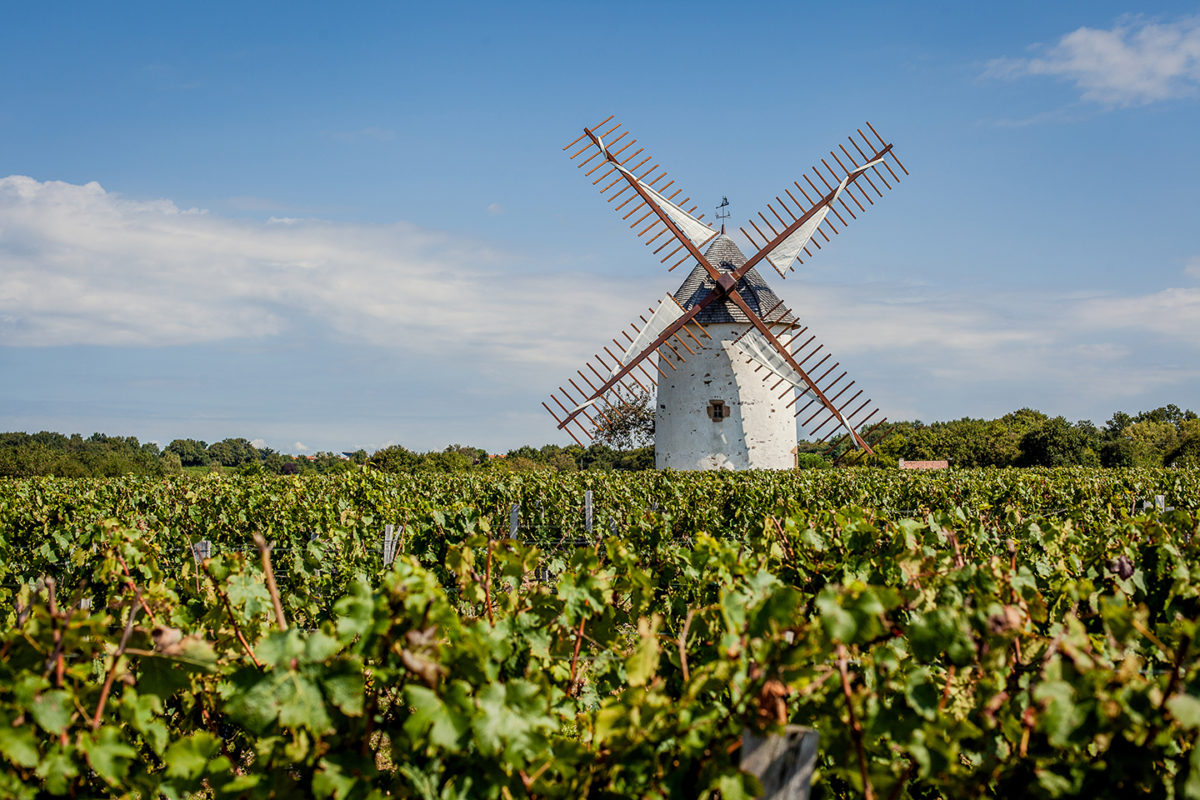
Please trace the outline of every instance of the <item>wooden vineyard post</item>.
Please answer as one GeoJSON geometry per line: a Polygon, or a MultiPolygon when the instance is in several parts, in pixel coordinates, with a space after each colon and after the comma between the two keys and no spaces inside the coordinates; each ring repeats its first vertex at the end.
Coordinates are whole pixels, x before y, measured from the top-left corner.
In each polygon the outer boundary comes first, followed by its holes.
{"type": "Polygon", "coordinates": [[[808,800],[810,793],[812,776],[815,769],[819,736],[815,730],[797,725],[786,725],[783,734],[757,732],[747,728],[743,732],[740,767],[744,771],[756,776],[764,787],[764,793],[760,796],[765,800],[808,800]]]}
{"type": "MultiPolygon", "coordinates": [[[[394,561],[398,548],[398,542],[399,538],[395,531],[395,526],[392,524],[387,524],[384,529],[383,544],[383,561],[385,567],[390,566],[394,561]]],[[[403,525],[400,529],[403,530],[403,525]]]]}
{"type": "Polygon", "coordinates": [[[519,526],[519,521],[520,507],[518,503],[513,503],[510,510],[509,527],[509,538],[516,538],[519,526]]]}
{"type": "MultiPolygon", "coordinates": [[[[1173,511],[1175,507],[1168,507],[1165,503],[1165,495],[1155,495],[1153,503],[1149,500],[1142,501],[1141,508],[1142,512],[1147,512],[1152,508],[1160,514],[1169,511],[1173,511]]],[[[1135,499],[1134,504],[1134,511],[1136,514],[1137,508],[1137,502],[1135,499]]]]}
{"type": "Polygon", "coordinates": [[[584,501],[585,523],[586,532],[590,540],[593,532],[593,493],[591,489],[585,491],[584,501]]]}

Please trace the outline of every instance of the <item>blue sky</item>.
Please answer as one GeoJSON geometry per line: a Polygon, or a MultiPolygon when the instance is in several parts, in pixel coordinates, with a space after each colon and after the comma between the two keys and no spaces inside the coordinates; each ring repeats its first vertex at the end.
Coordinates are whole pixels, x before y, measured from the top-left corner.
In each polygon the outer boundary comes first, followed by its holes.
{"type": "Polygon", "coordinates": [[[683,278],[660,266],[560,151],[584,126],[614,113],[704,208],[728,195],[738,225],[867,119],[893,143],[912,175],[817,257],[774,287],[893,419],[998,415],[1025,406],[1102,423],[1113,411],[1200,404],[1200,4],[1013,3],[985,4],[444,3],[440,4],[7,4],[0,20],[0,430],[128,433],[149,440],[246,436],[287,452],[468,443],[499,451],[525,443],[565,442],[538,403],[619,328],[683,278]]]}

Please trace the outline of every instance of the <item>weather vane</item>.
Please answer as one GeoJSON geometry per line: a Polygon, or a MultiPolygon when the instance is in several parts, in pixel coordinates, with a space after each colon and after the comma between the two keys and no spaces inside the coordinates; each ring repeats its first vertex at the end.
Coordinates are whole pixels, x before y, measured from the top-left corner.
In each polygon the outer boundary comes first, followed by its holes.
{"type": "Polygon", "coordinates": [[[716,208],[715,215],[716,219],[720,220],[721,228],[721,233],[725,233],[725,227],[724,220],[729,218],[732,215],[726,209],[730,204],[726,196],[722,196],[722,201],[716,208]]]}

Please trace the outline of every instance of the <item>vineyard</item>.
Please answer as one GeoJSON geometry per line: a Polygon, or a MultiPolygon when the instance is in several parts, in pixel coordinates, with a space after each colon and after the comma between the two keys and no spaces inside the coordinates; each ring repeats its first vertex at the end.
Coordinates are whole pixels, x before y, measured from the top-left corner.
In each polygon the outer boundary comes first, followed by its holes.
{"type": "Polygon", "coordinates": [[[1090,797],[1200,797],[1200,668],[1196,638],[1200,614],[1200,470],[988,470],[919,474],[878,468],[766,473],[596,473],[507,476],[355,473],[300,477],[0,481],[0,797],[498,798],[756,797],[759,780],[739,769],[743,731],[802,724],[820,734],[814,798],[1090,797]]]}

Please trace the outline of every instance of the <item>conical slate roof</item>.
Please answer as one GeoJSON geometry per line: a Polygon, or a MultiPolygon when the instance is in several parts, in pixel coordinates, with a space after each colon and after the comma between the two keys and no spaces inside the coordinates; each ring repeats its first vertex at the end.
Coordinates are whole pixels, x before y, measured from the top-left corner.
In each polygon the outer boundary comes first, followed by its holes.
{"type": "MultiPolygon", "coordinates": [[[[738,283],[737,289],[752,310],[767,322],[795,325],[798,321],[780,302],[780,298],[772,291],[755,268],[751,268],[738,283]],[[769,316],[763,316],[770,310],[769,316]]],[[[715,287],[714,280],[701,265],[697,264],[673,296],[686,311],[705,298],[715,287]]],[[[709,263],[722,272],[730,272],[745,264],[747,260],[733,240],[724,234],[718,234],[712,241],[704,254],[709,263]]],[[[739,323],[749,324],[750,319],[729,298],[710,305],[701,311],[696,318],[700,324],[739,323]]]]}

